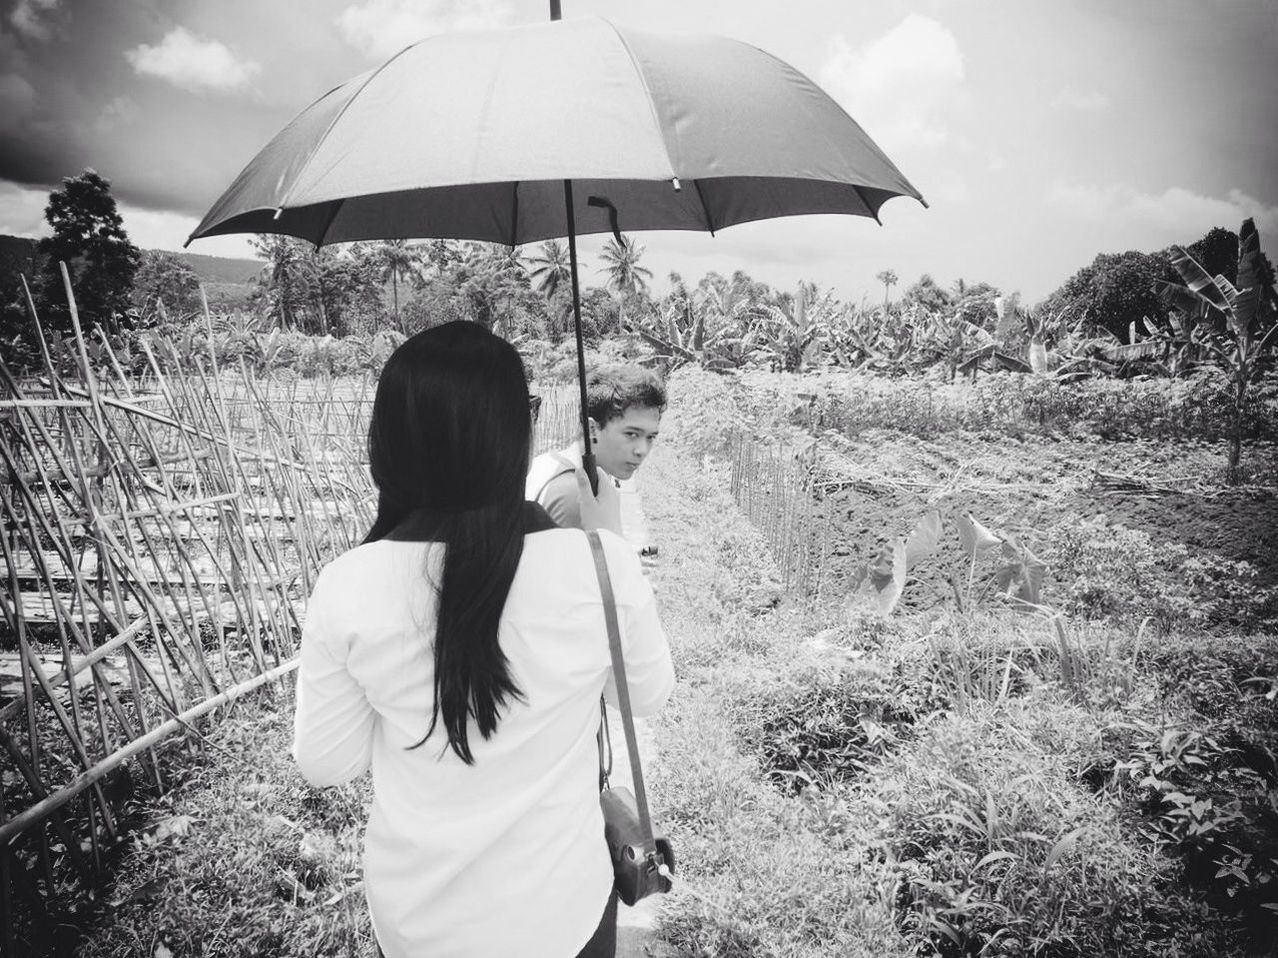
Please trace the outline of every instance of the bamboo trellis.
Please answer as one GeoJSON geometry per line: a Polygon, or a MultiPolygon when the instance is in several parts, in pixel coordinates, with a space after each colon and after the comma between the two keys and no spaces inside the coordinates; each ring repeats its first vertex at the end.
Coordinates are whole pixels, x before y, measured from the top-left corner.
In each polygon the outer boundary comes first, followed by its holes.
{"type": "Polygon", "coordinates": [[[733,435],[730,445],[730,489],[735,501],[763,536],[781,575],[783,587],[796,596],[810,598],[820,595],[828,552],[828,528],[814,496],[812,486],[815,446],[793,451],[782,445],[761,445],[739,432],[733,435]]]}
{"type": "MultiPolygon", "coordinates": [[[[107,850],[120,839],[122,800],[141,785],[164,788],[163,743],[177,735],[198,731],[192,723],[250,690],[281,678],[294,669],[304,602],[320,565],[358,542],[370,524],[375,500],[367,469],[365,440],[374,387],[372,378],[300,380],[259,378],[244,366],[220,370],[214,356],[178,357],[167,344],[144,345],[149,369],[143,377],[127,377],[104,340],[95,367],[76,322],[77,376],[60,377],[46,350],[44,375],[21,382],[0,358],[0,548],[4,561],[0,587],[0,884],[4,953],[47,936],[59,912],[92,889],[102,877],[107,850]]],[[[577,412],[568,389],[552,389],[545,397],[536,443],[538,450],[569,441],[577,412]]]]}

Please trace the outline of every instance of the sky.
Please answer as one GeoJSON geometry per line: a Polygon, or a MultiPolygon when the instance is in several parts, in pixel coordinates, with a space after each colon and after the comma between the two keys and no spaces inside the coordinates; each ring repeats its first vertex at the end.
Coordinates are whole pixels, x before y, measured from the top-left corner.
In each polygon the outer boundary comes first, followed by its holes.
{"type": "MultiPolygon", "coordinates": [[[[894,296],[926,273],[945,286],[983,281],[1035,303],[1100,254],[1190,244],[1216,225],[1234,229],[1251,216],[1272,259],[1278,251],[1278,0],[773,0],[562,0],[563,17],[599,16],[643,30],[728,35],[779,56],[822,86],[861,125],[928,201],[929,209],[907,197],[892,199],[881,210],[882,226],[862,217],[805,216],[741,225],[717,233],[651,232],[638,235],[658,293],[673,269],[689,280],[740,269],[781,289],[809,280],[851,302],[884,295],[876,274],[890,269],[900,277],[894,296]]],[[[250,159],[295,115],[329,89],[379,64],[416,39],[441,32],[534,23],[549,18],[546,0],[0,0],[0,233],[34,237],[48,232],[42,215],[50,190],[90,166],[109,179],[131,239],[142,248],[180,249],[197,222],[250,159]]],[[[246,236],[193,242],[190,252],[234,256],[252,255],[246,236]]],[[[601,284],[597,253],[606,237],[586,237],[580,243],[584,283],[601,284]]]]}

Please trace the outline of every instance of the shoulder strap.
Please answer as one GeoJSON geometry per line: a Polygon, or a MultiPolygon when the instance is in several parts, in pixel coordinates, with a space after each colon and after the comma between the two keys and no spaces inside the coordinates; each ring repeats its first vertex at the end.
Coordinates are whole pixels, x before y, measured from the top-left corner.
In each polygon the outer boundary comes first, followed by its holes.
{"type": "Polygon", "coordinates": [[[614,677],[632,772],[637,808],[643,837],[648,846],[652,847],[654,839],[641,766],[620,639],[615,598],[602,543],[596,530],[587,530],[586,534],[589,540],[602,596],[614,677]]]}
{"type": "Polygon", "coordinates": [[[558,453],[554,452],[549,454],[557,468],[538,487],[532,501],[540,502],[541,498],[549,484],[563,475],[575,472],[576,466],[558,453]]]}

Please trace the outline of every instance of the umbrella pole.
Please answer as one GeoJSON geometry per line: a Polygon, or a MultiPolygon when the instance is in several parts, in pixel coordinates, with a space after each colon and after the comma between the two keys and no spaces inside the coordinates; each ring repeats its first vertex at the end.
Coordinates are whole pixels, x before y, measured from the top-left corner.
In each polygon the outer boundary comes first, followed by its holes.
{"type": "Polygon", "coordinates": [[[565,178],[564,186],[570,265],[573,311],[578,367],[578,379],[583,450],[582,463],[593,492],[598,494],[598,479],[590,432],[582,326],[581,319],[572,181],[565,178]]]}

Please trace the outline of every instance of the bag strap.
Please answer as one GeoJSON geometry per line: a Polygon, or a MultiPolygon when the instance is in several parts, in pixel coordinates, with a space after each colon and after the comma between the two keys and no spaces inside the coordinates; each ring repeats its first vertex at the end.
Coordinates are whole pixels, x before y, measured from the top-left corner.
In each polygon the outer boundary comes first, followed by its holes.
{"type": "Polygon", "coordinates": [[[538,489],[536,495],[532,501],[540,502],[542,496],[545,492],[550,483],[564,475],[574,473],[578,466],[556,451],[549,454],[551,458],[559,468],[543,482],[538,489]]]}
{"type": "Polygon", "coordinates": [[[638,814],[643,838],[649,849],[655,845],[644,784],[619,632],[615,598],[601,539],[596,530],[587,530],[586,534],[590,543],[602,597],[615,682],[631,767],[638,814]]]}

